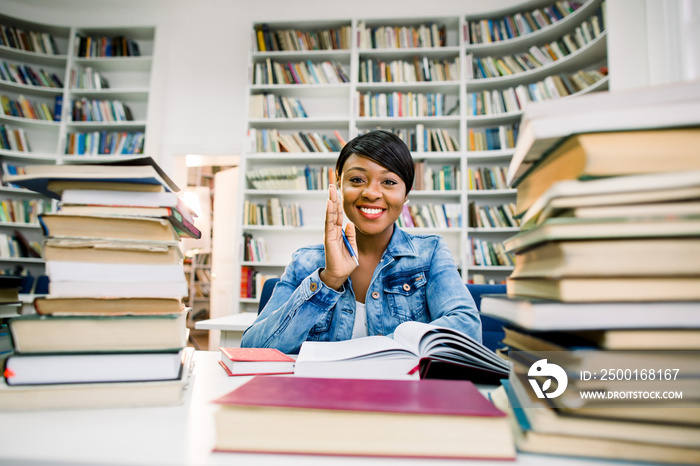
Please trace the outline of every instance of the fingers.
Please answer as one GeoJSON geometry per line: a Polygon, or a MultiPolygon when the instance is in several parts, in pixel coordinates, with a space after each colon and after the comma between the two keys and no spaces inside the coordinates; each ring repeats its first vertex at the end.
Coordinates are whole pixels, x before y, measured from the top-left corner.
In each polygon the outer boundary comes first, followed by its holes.
{"type": "Polygon", "coordinates": [[[355,227],[353,223],[349,222],[346,226],[345,230],[345,234],[349,242],[357,254],[358,250],[356,239],[356,232],[355,227]]]}
{"type": "Polygon", "coordinates": [[[325,221],[326,227],[326,231],[333,228],[336,224],[337,211],[336,204],[328,198],[326,205],[326,216],[325,221]]]}

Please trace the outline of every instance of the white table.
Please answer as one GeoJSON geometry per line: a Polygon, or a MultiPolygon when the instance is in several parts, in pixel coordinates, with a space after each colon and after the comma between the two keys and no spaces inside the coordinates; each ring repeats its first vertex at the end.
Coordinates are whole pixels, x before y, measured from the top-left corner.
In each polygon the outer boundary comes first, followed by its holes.
{"type": "Polygon", "coordinates": [[[217,363],[219,352],[196,351],[194,379],[187,392],[185,404],[177,406],[141,408],[0,413],[0,465],[78,465],[82,464],[137,465],[224,465],[297,466],[404,466],[450,466],[455,465],[496,466],[531,465],[557,466],[600,465],[609,463],[524,454],[519,455],[516,462],[374,458],[220,453],[213,453],[215,429],[213,414],[218,407],[210,402],[251,379],[248,377],[228,377],[217,363]]]}
{"type": "Polygon", "coordinates": [[[257,313],[246,312],[200,321],[195,323],[195,329],[212,330],[220,330],[221,333],[219,346],[228,347],[240,347],[241,339],[244,331],[251,326],[257,317],[257,313]]]}

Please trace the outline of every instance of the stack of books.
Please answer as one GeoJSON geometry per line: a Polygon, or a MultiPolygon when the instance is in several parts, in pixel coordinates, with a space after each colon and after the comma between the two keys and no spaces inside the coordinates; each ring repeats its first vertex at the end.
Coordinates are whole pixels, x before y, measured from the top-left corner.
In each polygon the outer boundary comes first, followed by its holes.
{"type": "Polygon", "coordinates": [[[521,232],[503,242],[507,251],[515,255],[515,269],[507,281],[507,296],[483,297],[481,312],[507,321],[505,340],[513,366],[501,404],[512,409],[517,446],[524,451],[615,459],[697,464],[700,460],[700,310],[700,159],[697,148],[700,143],[700,81],[679,84],[588,95],[566,101],[534,104],[523,115],[521,134],[508,174],[508,183],[517,189],[517,213],[522,219],[521,232]]]}
{"type": "Polygon", "coordinates": [[[17,317],[9,321],[15,353],[7,358],[3,382],[0,386],[0,408],[5,409],[50,409],[165,405],[182,402],[192,367],[192,349],[188,347],[187,311],[182,301],[188,292],[179,240],[183,236],[200,237],[190,211],[177,197],[178,188],[151,158],[147,157],[120,161],[115,164],[35,165],[27,167],[26,174],[11,177],[14,184],[43,193],[60,200],[58,212],[40,215],[40,220],[46,236],[43,249],[49,283],[49,295],[34,300],[36,314],[17,317]]]}

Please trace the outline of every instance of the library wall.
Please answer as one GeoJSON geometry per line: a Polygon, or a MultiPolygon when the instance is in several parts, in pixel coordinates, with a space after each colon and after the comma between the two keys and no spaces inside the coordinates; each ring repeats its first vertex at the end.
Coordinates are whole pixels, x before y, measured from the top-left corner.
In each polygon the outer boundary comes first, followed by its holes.
{"type": "MultiPolygon", "coordinates": [[[[524,3],[539,5],[539,1],[501,0],[462,2],[451,0],[418,1],[414,0],[356,0],[352,2],[333,2],[333,8],[318,7],[319,2],[314,0],[283,2],[276,0],[259,0],[255,2],[212,0],[189,2],[182,0],[123,0],[115,2],[95,2],[91,0],[0,0],[0,9],[3,13],[34,21],[80,26],[141,25],[157,26],[157,35],[148,126],[151,137],[147,140],[146,151],[157,156],[166,170],[171,170],[174,156],[195,152],[202,154],[236,154],[241,152],[244,140],[246,108],[242,105],[245,101],[250,23],[257,21],[283,21],[368,17],[473,15],[524,3]]],[[[610,37],[609,50],[610,67],[616,69],[610,87],[616,89],[652,84],[652,80],[673,81],[698,75],[698,52],[685,38],[700,36],[697,13],[690,0],[664,0],[667,10],[676,12],[676,17],[669,16],[663,25],[648,23],[647,12],[650,2],[643,0],[623,0],[609,4],[610,37]],[[661,34],[670,35],[664,46],[657,41],[648,43],[661,34]],[[651,74],[670,67],[674,69],[661,76],[651,74]],[[686,15],[688,7],[696,14],[686,15]],[[678,53],[679,43],[685,48],[678,53]]]]}

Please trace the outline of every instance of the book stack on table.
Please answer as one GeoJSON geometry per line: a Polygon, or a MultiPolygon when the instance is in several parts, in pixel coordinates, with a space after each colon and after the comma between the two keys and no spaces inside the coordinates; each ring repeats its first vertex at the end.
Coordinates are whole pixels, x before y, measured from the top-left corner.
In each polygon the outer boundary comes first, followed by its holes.
{"type": "Polygon", "coordinates": [[[40,220],[46,237],[43,250],[49,281],[49,294],[34,301],[36,313],[9,320],[15,351],[6,361],[3,382],[0,386],[0,409],[50,409],[164,405],[180,403],[191,372],[192,348],[186,348],[189,330],[186,325],[187,311],[182,301],[188,292],[179,240],[182,236],[199,237],[191,213],[177,197],[178,188],[149,156],[106,164],[42,165],[28,166],[26,174],[8,177],[16,185],[37,191],[61,201],[57,212],[41,215],[40,220]]]}
{"type": "Polygon", "coordinates": [[[528,106],[523,116],[520,136],[508,174],[509,186],[517,188],[517,212],[522,218],[521,232],[504,242],[505,248],[516,256],[514,271],[507,281],[507,296],[484,296],[481,313],[507,321],[505,341],[514,367],[504,390],[495,396],[501,407],[510,406],[517,445],[521,451],[642,461],[698,464],[700,456],[700,282],[700,81],[597,94],[528,106]]]}

